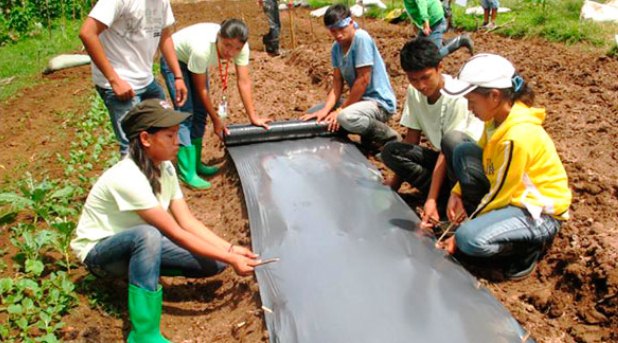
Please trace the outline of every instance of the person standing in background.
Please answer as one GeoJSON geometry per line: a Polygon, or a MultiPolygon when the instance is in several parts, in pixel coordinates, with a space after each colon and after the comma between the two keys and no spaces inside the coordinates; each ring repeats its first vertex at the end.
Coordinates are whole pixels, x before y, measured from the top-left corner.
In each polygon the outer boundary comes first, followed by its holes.
{"type": "Polygon", "coordinates": [[[119,143],[121,156],[125,156],[128,151],[128,141],[121,128],[120,121],[133,106],[145,99],[154,98],[165,99],[165,93],[153,76],[153,61],[158,48],[169,63],[175,77],[175,83],[178,90],[173,100],[179,105],[184,104],[187,95],[171,37],[171,28],[175,21],[169,0],[163,0],[154,2],[139,0],[99,0],[81,27],[79,36],[92,60],[92,74],[96,89],[108,109],[114,132],[119,143]]]}
{"type": "Polygon", "coordinates": [[[443,7],[439,0],[403,0],[404,7],[413,24],[419,29],[419,37],[428,37],[440,50],[440,55],[444,57],[462,47],[466,47],[471,54],[474,54],[474,45],[472,40],[467,34],[461,35],[443,42],[443,36],[447,29],[447,22],[443,7]]]}
{"type": "Polygon", "coordinates": [[[258,3],[262,8],[268,19],[269,28],[269,32],[262,37],[262,41],[265,47],[265,51],[272,56],[279,56],[281,52],[279,48],[279,40],[281,25],[277,0],[258,0],[258,3]]]}

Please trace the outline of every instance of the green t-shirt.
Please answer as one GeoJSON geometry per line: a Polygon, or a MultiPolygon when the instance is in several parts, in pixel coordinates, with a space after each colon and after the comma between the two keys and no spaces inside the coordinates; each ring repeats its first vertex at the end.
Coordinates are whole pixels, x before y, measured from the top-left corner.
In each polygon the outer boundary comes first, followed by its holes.
{"type": "Polygon", "coordinates": [[[76,237],[71,243],[71,247],[83,262],[91,249],[101,240],[127,229],[146,223],[135,211],[149,209],[160,206],[167,211],[172,199],[179,199],[183,197],[173,165],[168,161],[163,162],[161,166],[161,193],[155,196],[146,177],[132,159],[125,158],[103,173],[94,185],[87,198],[76,231],[76,237]]]}
{"type": "Polygon", "coordinates": [[[444,11],[441,2],[438,0],[404,0],[404,6],[406,11],[416,26],[422,28],[424,22],[427,21],[429,22],[430,26],[432,26],[444,17],[444,11]]]}

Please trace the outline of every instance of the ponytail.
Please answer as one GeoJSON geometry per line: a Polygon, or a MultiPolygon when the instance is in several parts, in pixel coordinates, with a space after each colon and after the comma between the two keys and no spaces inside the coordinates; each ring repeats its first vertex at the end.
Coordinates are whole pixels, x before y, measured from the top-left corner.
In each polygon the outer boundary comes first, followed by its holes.
{"type": "Polygon", "coordinates": [[[512,88],[494,88],[478,87],[472,92],[477,92],[481,94],[487,94],[493,89],[497,89],[500,93],[502,99],[513,103],[519,100],[527,106],[531,108],[534,104],[535,98],[535,93],[526,81],[522,78],[520,74],[516,72],[512,78],[512,88]]]}
{"type": "MultiPolygon", "coordinates": [[[[158,166],[153,163],[144,150],[144,148],[138,135],[129,142],[129,156],[136,164],[148,180],[155,195],[161,193],[161,186],[160,181],[161,171],[158,166]]],[[[161,129],[159,128],[152,128],[146,131],[151,134],[161,129]]]]}
{"type": "Polygon", "coordinates": [[[514,103],[516,101],[521,101],[529,107],[533,106],[535,98],[535,93],[529,85],[517,71],[513,76],[512,81],[513,85],[512,88],[504,89],[500,90],[505,98],[509,100],[514,103]]]}

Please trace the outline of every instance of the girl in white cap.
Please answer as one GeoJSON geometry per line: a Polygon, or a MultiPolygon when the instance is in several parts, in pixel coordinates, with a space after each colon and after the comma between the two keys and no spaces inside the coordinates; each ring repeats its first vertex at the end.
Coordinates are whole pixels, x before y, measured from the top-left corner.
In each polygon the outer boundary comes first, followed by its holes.
{"type": "Polygon", "coordinates": [[[471,58],[460,70],[458,78],[446,83],[443,90],[446,94],[465,96],[472,112],[485,123],[485,129],[479,143],[463,143],[454,149],[452,161],[458,182],[452,191],[447,208],[447,215],[451,221],[461,223],[454,236],[439,245],[451,253],[458,251],[467,256],[498,261],[506,278],[517,279],[527,276],[532,272],[539,258],[552,241],[564,220],[568,219],[568,210],[571,200],[571,193],[568,187],[567,175],[551,139],[542,126],[546,114],[544,109],[533,107],[534,93],[508,60],[500,56],[492,54],[480,54],[471,58]]]}
{"type": "Polygon", "coordinates": [[[92,273],[101,278],[127,277],[129,282],[128,293],[128,306],[132,329],[128,336],[128,342],[170,342],[161,335],[159,327],[162,303],[162,291],[159,281],[159,275],[195,277],[208,277],[221,272],[227,263],[240,275],[248,275],[259,262],[249,249],[228,242],[207,228],[192,214],[183,197],[174,168],[170,161],[176,155],[179,145],[178,131],[180,125],[190,114],[175,111],[164,100],[148,99],[135,106],[122,120],[122,129],[129,141],[129,155],[104,173],[94,185],[87,198],[76,231],[77,236],[71,243],[71,247],[92,273]]]}

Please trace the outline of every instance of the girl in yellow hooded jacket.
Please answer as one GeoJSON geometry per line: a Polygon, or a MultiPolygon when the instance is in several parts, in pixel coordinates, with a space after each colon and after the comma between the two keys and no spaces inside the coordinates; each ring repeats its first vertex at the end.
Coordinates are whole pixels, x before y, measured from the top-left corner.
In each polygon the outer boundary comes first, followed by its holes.
{"type": "Polygon", "coordinates": [[[504,276],[513,279],[524,277],[532,272],[539,258],[551,242],[564,220],[568,219],[568,211],[571,201],[571,193],[568,187],[567,175],[551,139],[542,126],[545,116],[545,109],[532,107],[535,95],[510,62],[501,56],[490,54],[480,54],[471,58],[462,68],[457,79],[445,85],[443,92],[466,97],[471,111],[486,124],[482,139],[477,143],[463,143],[455,148],[451,162],[458,182],[452,191],[447,208],[449,220],[462,223],[455,234],[441,246],[451,253],[458,251],[468,256],[498,259],[502,261],[504,276]]]}

